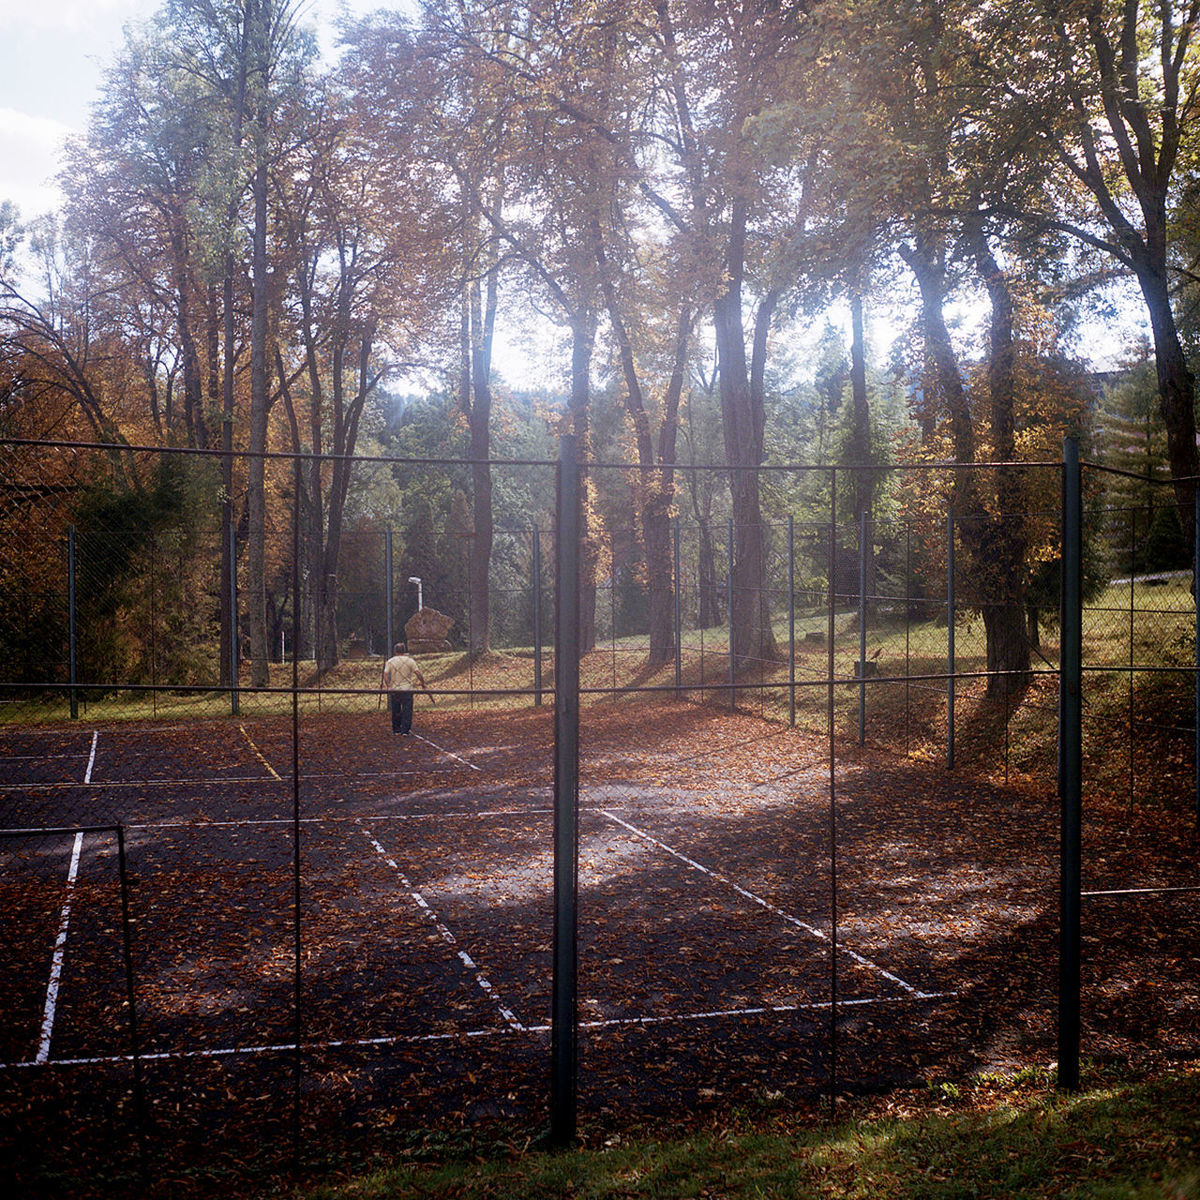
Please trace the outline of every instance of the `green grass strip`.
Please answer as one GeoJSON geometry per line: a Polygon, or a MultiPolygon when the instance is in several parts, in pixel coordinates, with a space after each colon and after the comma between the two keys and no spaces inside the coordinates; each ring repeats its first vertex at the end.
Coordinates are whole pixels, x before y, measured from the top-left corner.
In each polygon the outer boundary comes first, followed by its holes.
{"type": "Polygon", "coordinates": [[[548,1197],[740,1200],[823,1198],[838,1200],[954,1200],[968,1197],[1001,1200],[1190,1200],[1200,1197],[1200,1070],[1187,1070],[1140,1083],[1119,1083],[1067,1097],[1043,1082],[944,1086],[921,1098],[835,1125],[799,1124],[774,1109],[736,1114],[719,1125],[670,1137],[642,1134],[609,1138],[605,1146],[557,1153],[532,1150],[503,1156],[446,1157],[431,1146],[410,1153],[429,1158],[301,1192],[305,1200],[544,1200],[548,1197]]]}

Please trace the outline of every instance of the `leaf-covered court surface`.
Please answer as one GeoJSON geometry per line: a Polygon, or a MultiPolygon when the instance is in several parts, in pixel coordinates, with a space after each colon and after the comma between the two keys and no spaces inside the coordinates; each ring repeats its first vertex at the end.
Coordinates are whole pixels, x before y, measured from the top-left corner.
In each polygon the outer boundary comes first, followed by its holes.
{"type": "MultiPolygon", "coordinates": [[[[553,729],[551,713],[421,709],[413,737],[392,736],[386,714],[301,714],[295,756],[290,718],[7,730],[0,734],[0,828],[35,831],[0,841],[0,1100],[4,1107],[3,1159],[19,1179],[82,1154],[132,1154],[139,1128],[153,1146],[207,1162],[288,1159],[297,1100],[302,1143],[491,1120],[534,1130],[548,1104],[553,918],[553,729]],[[65,831],[120,823],[125,827],[136,1019],[146,1112],[134,1114],[116,836],[65,831]]],[[[582,1120],[618,1124],[631,1116],[783,1095],[810,1102],[831,1087],[862,1090],[1054,1058],[1057,974],[1058,809],[1051,787],[999,787],[961,773],[839,744],[833,769],[827,743],[749,716],[690,706],[609,701],[584,710],[581,732],[579,843],[579,1106],[582,1120]]],[[[1179,893],[1136,905],[1097,897],[1085,912],[1085,1052],[1147,1061],[1200,1054],[1195,969],[1200,930],[1194,895],[1179,893]]],[[[1088,886],[1186,885],[1195,881],[1189,835],[1123,812],[1091,812],[1087,829],[1088,886]]]]}

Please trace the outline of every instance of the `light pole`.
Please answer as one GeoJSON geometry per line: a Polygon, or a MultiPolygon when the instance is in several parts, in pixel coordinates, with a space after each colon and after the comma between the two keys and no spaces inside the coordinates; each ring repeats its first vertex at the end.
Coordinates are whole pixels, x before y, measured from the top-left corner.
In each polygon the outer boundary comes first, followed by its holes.
{"type": "Polygon", "coordinates": [[[419,577],[409,577],[408,582],[416,586],[418,597],[418,612],[423,609],[423,600],[422,579],[419,577]]]}

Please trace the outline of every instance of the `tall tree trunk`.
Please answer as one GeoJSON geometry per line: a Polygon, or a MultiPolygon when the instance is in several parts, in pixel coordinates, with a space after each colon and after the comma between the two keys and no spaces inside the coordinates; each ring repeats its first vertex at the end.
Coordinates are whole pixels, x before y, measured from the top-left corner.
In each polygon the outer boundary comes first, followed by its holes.
{"type": "Polygon", "coordinates": [[[675,649],[674,590],[671,529],[671,512],[674,499],[674,461],[678,427],[678,414],[692,320],[690,304],[683,302],[678,312],[672,373],[665,394],[659,436],[659,451],[656,456],[650,418],[636,363],[633,344],[626,325],[604,247],[599,219],[592,219],[591,230],[605,304],[618,349],[625,385],[625,404],[633,425],[639,465],[636,490],[646,564],[649,637],[648,666],[655,667],[673,660],[675,649]]]}
{"type": "MultiPolygon", "coordinates": [[[[589,435],[590,374],[596,328],[595,316],[588,307],[582,305],[571,317],[572,348],[571,385],[569,408],[571,427],[583,457],[588,457],[589,435]]],[[[580,613],[579,654],[590,653],[596,646],[596,611],[597,573],[600,556],[600,531],[597,527],[597,517],[588,501],[586,479],[583,520],[584,527],[580,552],[580,613]]]]}
{"type": "Polygon", "coordinates": [[[249,516],[246,599],[249,625],[252,687],[266,687],[269,683],[268,636],[265,569],[266,507],[265,491],[268,403],[267,339],[268,303],[268,271],[266,241],[267,217],[267,171],[264,148],[260,147],[253,183],[254,213],[252,272],[251,378],[248,495],[249,516]]]}
{"type": "Polygon", "coordinates": [[[1172,308],[1166,273],[1143,266],[1136,272],[1151,320],[1155,352],[1160,410],[1167,431],[1167,455],[1173,482],[1181,529],[1190,555],[1195,540],[1194,481],[1200,474],[1200,456],[1197,451],[1195,410],[1196,396],[1195,381],[1182,346],[1172,308]]]}
{"type": "Polygon", "coordinates": [[[753,388],[747,362],[741,286],[747,213],[745,201],[735,201],[728,248],[729,282],[714,304],[714,326],[719,365],[719,389],[735,531],[735,553],[733,587],[733,644],[731,648],[735,672],[779,656],[771,623],[766,574],[766,534],[761,513],[758,470],[762,463],[764,410],[761,383],[753,388]]]}
{"type": "Polygon", "coordinates": [[[1007,276],[993,257],[983,227],[973,223],[967,230],[980,274],[988,290],[991,305],[988,371],[992,449],[998,463],[996,483],[996,514],[990,517],[980,516],[973,546],[975,575],[988,587],[983,611],[988,663],[988,694],[992,696],[1021,692],[1028,685],[1032,662],[1027,613],[1025,575],[1026,540],[1020,467],[1011,465],[1015,455],[1015,375],[1016,353],[1013,328],[1014,306],[1007,276]]]}
{"type": "Polygon", "coordinates": [[[472,390],[469,415],[470,455],[472,462],[473,530],[469,557],[470,633],[469,654],[473,659],[484,655],[490,650],[490,568],[494,537],[493,487],[490,459],[490,427],[492,404],[491,374],[494,328],[498,302],[498,269],[493,265],[487,276],[486,300],[482,300],[478,280],[474,282],[471,292],[471,378],[472,390]]]}

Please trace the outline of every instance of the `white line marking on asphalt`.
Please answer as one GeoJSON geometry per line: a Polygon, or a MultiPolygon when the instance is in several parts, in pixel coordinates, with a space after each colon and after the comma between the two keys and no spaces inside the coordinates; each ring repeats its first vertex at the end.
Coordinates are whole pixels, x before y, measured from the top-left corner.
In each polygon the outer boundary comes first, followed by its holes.
{"type": "Polygon", "coordinates": [[[39,1046],[35,1062],[44,1064],[48,1061],[55,1020],[75,885],[83,841],[83,833],[76,833],[67,880],[65,896],[51,967],[46,996],[39,1046]]]}
{"type": "Polygon", "coordinates": [[[483,769],[475,764],[470,762],[446,748],[441,746],[420,734],[412,733],[412,736],[424,742],[440,752],[461,763],[475,771],[480,771],[483,769]]]}
{"type": "Polygon", "coordinates": [[[366,828],[359,821],[361,830],[386,863],[396,872],[403,886],[418,906],[433,923],[442,939],[453,949],[466,968],[472,972],[479,986],[498,1008],[505,1021],[515,1030],[524,1031],[524,1026],[503,1003],[495,989],[468,953],[459,947],[453,934],[434,912],[423,896],[410,882],[398,864],[366,828]]]}
{"type": "MultiPolygon", "coordinates": [[[[824,1001],[643,1017],[619,1018],[599,1021],[581,1021],[578,1028],[592,1030],[628,1026],[707,1021],[743,1016],[780,1015],[809,1010],[829,1010],[830,1001],[824,1001]]],[[[394,1035],[369,1038],[306,1042],[303,1048],[315,1050],[376,1046],[411,1045],[459,1040],[511,1036],[513,1027],[505,1027],[407,1035],[394,1035]]],[[[141,1062],[213,1058],[270,1053],[295,1053],[295,1043],[277,1043],[237,1047],[147,1053],[140,1056],[141,1062]]],[[[867,1007],[955,997],[958,992],[938,992],[899,997],[875,997],[838,1001],[838,1008],[867,1007]]],[[[133,1062],[130,1054],[104,1057],[59,1059],[50,1064],[56,1067],[110,1065],[133,1062]]],[[[521,1026],[522,1033],[539,1035],[552,1031],[549,1024],[521,1026]]],[[[40,1064],[26,1062],[0,1062],[0,1070],[27,1068],[40,1064]]]]}
{"type": "MultiPolygon", "coordinates": [[[[611,811],[599,809],[602,814],[640,838],[658,847],[693,869],[731,888],[744,898],[761,907],[783,920],[807,932],[822,941],[830,942],[829,935],[741,886],[732,880],[694,860],[645,831],[616,816],[611,811]]],[[[920,990],[867,958],[839,943],[837,949],[860,965],[867,967],[914,996],[919,997],[923,995],[920,990]]]]}
{"type": "Polygon", "coordinates": [[[90,783],[95,761],[98,742],[98,730],[93,732],[92,740],[89,758],[84,778],[84,783],[90,783]]]}

